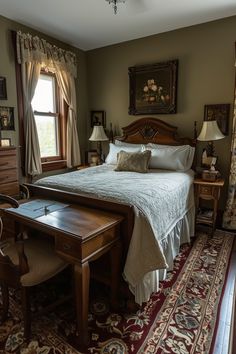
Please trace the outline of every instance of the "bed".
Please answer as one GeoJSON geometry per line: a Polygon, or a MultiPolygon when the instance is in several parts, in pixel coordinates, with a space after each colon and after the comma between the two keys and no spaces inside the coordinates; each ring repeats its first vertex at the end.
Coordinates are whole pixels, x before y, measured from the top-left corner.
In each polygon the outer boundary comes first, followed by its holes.
{"type": "MultiPolygon", "coordinates": [[[[110,163],[108,154],[107,163],[86,169],[39,179],[31,190],[40,190],[49,195],[50,193],[59,194],[71,199],[107,210],[112,210],[125,214],[126,222],[122,230],[122,236],[124,247],[124,259],[123,276],[135,298],[136,303],[141,304],[149,299],[152,293],[158,291],[159,281],[165,279],[168,270],[172,268],[174,259],[178,253],[181,244],[190,241],[190,237],[194,235],[194,221],[193,172],[191,168],[179,171],[164,169],[167,158],[163,158],[164,164],[161,168],[152,168],[146,173],[139,173],[131,171],[114,171],[114,164],[110,163]]],[[[150,150],[161,154],[166,144],[174,165],[179,158],[172,158],[177,151],[194,145],[194,139],[179,138],[177,134],[177,128],[154,118],[141,118],[123,129],[123,136],[116,138],[115,145],[111,145],[113,151],[135,149],[150,150]],[[172,149],[168,146],[177,147],[172,149]]]]}

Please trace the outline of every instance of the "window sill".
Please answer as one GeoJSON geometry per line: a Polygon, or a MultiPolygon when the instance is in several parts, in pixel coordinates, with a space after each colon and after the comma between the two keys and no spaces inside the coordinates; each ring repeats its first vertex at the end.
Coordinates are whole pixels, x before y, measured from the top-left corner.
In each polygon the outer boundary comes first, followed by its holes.
{"type": "Polygon", "coordinates": [[[66,162],[66,160],[58,160],[54,161],[42,162],[42,171],[44,172],[56,170],[62,169],[67,167],[66,162]]]}

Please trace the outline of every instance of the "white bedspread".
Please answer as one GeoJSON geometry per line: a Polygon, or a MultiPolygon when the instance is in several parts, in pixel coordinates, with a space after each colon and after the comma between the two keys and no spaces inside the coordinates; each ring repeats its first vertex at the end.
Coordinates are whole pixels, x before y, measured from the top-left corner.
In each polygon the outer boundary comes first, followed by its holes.
{"type": "Polygon", "coordinates": [[[183,172],[178,172],[159,170],[152,170],[145,174],[130,172],[116,172],[113,170],[114,166],[104,165],[69,173],[54,176],[46,177],[37,181],[36,184],[44,186],[77,193],[98,198],[134,205],[135,215],[134,229],[128,253],[124,270],[124,276],[133,289],[139,284],[147,273],[156,269],[163,269],[168,267],[161,245],[179,220],[181,220],[193,206],[194,202],[192,186],[193,176],[193,171],[183,172]]]}

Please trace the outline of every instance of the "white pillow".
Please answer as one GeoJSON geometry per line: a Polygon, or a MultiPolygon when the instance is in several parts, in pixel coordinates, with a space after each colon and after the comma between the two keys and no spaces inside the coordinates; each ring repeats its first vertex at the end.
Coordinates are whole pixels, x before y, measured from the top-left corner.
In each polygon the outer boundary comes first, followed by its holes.
{"type": "Polygon", "coordinates": [[[139,144],[129,143],[117,140],[115,140],[114,143],[116,146],[131,147],[140,147],[138,148],[142,149],[147,145],[143,144],[139,144]]]}
{"type": "Polygon", "coordinates": [[[149,168],[155,168],[172,170],[179,171],[186,171],[190,169],[192,165],[194,157],[195,148],[188,145],[176,146],[158,145],[159,149],[156,144],[151,144],[156,146],[156,148],[152,148],[148,146],[149,147],[145,148],[151,151],[151,157],[149,165],[149,168]]]}
{"type": "Polygon", "coordinates": [[[117,163],[117,154],[122,150],[128,152],[141,152],[141,147],[136,147],[138,146],[133,147],[119,146],[117,146],[112,143],[110,143],[109,146],[109,152],[106,158],[105,162],[108,164],[112,164],[116,165],[117,163]]]}

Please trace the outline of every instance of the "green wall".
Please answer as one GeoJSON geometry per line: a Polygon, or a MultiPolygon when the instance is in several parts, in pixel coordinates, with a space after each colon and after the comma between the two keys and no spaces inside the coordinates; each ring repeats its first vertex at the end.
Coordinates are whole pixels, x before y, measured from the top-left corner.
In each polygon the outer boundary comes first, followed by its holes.
{"type": "MultiPolygon", "coordinates": [[[[204,104],[231,103],[230,122],[230,132],[228,137],[215,143],[217,153],[219,157],[219,168],[223,176],[228,179],[230,156],[230,148],[232,117],[232,106],[234,93],[235,70],[234,65],[235,57],[234,44],[236,40],[236,16],[190,27],[102,48],[87,52],[89,92],[89,110],[106,109],[108,125],[111,121],[119,133],[120,128],[129,124],[142,116],[132,116],[128,114],[129,98],[129,88],[128,67],[137,65],[157,63],[162,61],[179,59],[178,91],[177,96],[177,114],[167,115],[152,115],[179,127],[179,134],[183,136],[193,136],[194,120],[198,122],[199,131],[203,122],[204,104]]],[[[198,153],[198,162],[205,143],[199,143],[197,147],[198,153]]],[[[225,200],[227,186],[225,186],[222,200],[225,200]]]]}

